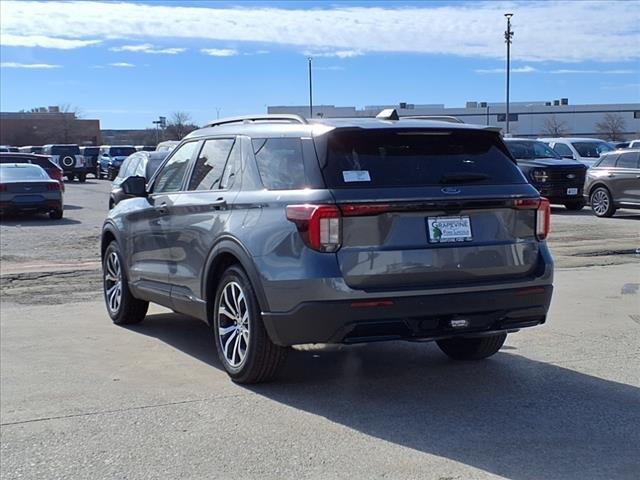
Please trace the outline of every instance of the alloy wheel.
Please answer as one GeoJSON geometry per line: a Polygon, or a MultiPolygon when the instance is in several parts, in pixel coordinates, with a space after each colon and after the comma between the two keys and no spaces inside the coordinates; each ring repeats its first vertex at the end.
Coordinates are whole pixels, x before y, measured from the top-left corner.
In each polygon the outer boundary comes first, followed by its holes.
{"type": "Polygon", "coordinates": [[[105,264],[105,272],[104,276],[105,284],[105,294],[107,301],[107,305],[109,309],[113,314],[117,314],[120,308],[122,297],[122,276],[119,258],[116,252],[113,251],[108,254],[105,264]]]}
{"type": "Polygon", "coordinates": [[[603,190],[599,190],[594,193],[592,197],[591,204],[592,208],[597,215],[604,215],[608,211],[610,203],[609,197],[607,193],[603,190]]]}
{"type": "Polygon", "coordinates": [[[221,348],[226,361],[230,366],[237,367],[241,365],[247,356],[247,351],[249,347],[250,330],[249,321],[249,313],[246,298],[242,288],[238,283],[233,281],[226,284],[219,298],[218,311],[218,336],[221,348]]]}

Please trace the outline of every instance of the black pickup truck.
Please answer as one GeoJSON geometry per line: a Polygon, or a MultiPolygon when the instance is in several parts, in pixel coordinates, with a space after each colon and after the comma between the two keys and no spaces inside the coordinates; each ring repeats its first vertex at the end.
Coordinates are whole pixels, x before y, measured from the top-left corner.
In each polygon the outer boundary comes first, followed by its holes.
{"type": "Polygon", "coordinates": [[[510,152],[517,162],[519,167],[533,186],[553,204],[562,204],[569,210],[581,210],[585,205],[583,190],[587,167],[579,162],[561,157],[545,143],[531,139],[511,138],[505,138],[504,140],[510,152]]]}

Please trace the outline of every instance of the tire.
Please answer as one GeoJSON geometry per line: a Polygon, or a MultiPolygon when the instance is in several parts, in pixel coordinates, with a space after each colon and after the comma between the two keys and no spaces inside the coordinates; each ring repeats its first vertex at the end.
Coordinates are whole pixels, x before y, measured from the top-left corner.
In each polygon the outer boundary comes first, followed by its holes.
{"type": "Polygon", "coordinates": [[[68,181],[71,182],[73,182],[75,178],[75,175],[73,174],[67,174],[66,176],[68,181]]]}
{"type": "Polygon", "coordinates": [[[598,187],[590,194],[590,205],[594,214],[599,217],[611,217],[615,214],[616,208],[610,193],[606,187],[598,187]]]}
{"type": "Polygon", "coordinates": [[[96,179],[101,179],[102,177],[101,173],[100,172],[100,168],[101,167],[97,166],[95,171],[94,174],[96,179]]]}
{"type": "Polygon", "coordinates": [[[80,183],[84,183],[86,180],[86,173],[82,173],[78,175],[78,179],[80,183]]]}
{"type": "Polygon", "coordinates": [[[130,292],[125,272],[122,267],[123,263],[119,247],[116,241],[112,241],[108,246],[105,252],[103,260],[103,290],[107,311],[114,324],[121,325],[136,324],[140,322],[144,319],[148,309],[149,302],[137,299],[130,292]],[[116,297],[118,294],[118,287],[120,298],[116,305],[116,297]],[[112,292],[111,288],[116,288],[112,292]]]}
{"type": "Polygon", "coordinates": [[[503,333],[490,336],[470,338],[453,338],[441,340],[436,342],[440,349],[449,357],[456,360],[479,360],[489,357],[498,352],[505,342],[507,335],[506,333],[503,333]]]}
{"type": "Polygon", "coordinates": [[[116,176],[112,171],[108,171],[107,176],[108,180],[112,181],[114,180],[116,176]]]}
{"type": "Polygon", "coordinates": [[[49,215],[50,219],[54,220],[58,220],[63,218],[63,209],[59,209],[49,212],[49,215]]]}
{"type": "Polygon", "coordinates": [[[240,266],[233,265],[224,272],[217,288],[211,324],[217,352],[224,369],[234,382],[242,384],[254,384],[268,381],[274,378],[286,358],[287,349],[273,344],[266,331],[260,313],[260,309],[252,286],[246,274],[240,266]],[[245,347],[243,357],[242,350],[243,343],[245,347]]]}
{"type": "Polygon", "coordinates": [[[574,201],[565,203],[564,205],[567,210],[572,211],[578,211],[582,210],[585,206],[586,205],[584,201],[582,200],[577,200],[579,201],[574,201]]]}

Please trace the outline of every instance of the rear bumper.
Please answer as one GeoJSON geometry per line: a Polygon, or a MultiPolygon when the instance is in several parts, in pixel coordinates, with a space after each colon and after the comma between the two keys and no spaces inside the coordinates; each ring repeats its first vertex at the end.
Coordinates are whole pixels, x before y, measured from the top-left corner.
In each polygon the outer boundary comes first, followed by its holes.
{"type": "Polygon", "coordinates": [[[368,305],[356,300],[301,303],[294,311],[283,313],[262,313],[264,324],[272,340],[278,345],[290,345],[308,343],[353,343],[369,341],[401,339],[430,340],[455,336],[472,336],[519,329],[545,323],[553,291],[552,285],[539,286],[487,291],[377,299],[381,304],[372,303],[368,305]],[[452,327],[452,320],[467,320],[467,325],[452,327]]]}
{"type": "Polygon", "coordinates": [[[62,201],[58,200],[43,200],[45,201],[30,203],[6,202],[0,202],[0,212],[3,214],[7,214],[23,212],[31,212],[36,213],[43,212],[47,212],[55,210],[60,210],[63,208],[62,201]]]}
{"type": "Polygon", "coordinates": [[[66,167],[62,166],[64,175],[72,174],[76,175],[84,173],[86,174],[88,170],[89,169],[85,166],[81,167],[66,167]]]}

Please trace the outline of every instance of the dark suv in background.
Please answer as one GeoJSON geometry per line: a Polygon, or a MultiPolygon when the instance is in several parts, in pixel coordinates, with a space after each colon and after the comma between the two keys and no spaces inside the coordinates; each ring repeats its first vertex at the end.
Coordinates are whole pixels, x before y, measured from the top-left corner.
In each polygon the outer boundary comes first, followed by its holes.
{"type": "Polygon", "coordinates": [[[514,138],[504,138],[506,145],[522,171],[536,189],[553,204],[562,204],[569,210],[581,210],[586,203],[583,197],[583,189],[587,167],[583,164],[571,159],[564,159],[546,144],[537,140],[514,138]]]}
{"type": "Polygon", "coordinates": [[[84,156],[88,173],[92,173],[96,178],[100,178],[100,173],[99,169],[98,160],[100,152],[100,146],[84,146],[80,148],[81,154],[84,156]]]}
{"type": "Polygon", "coordinates": [[[50,144],[43,146],[42,153],[51,157],[51,160],[63,169],[63,173],[70,182],[77,178],[81,182],[85,182],[87,172],[85,159],[81,154],[78,144],[50,144]]]}
{"type": "Polygon", "coordinates": [[[498,352],[510,332],[544,323],[552,296],[553,263],[545,241],[549,228],[549,203],[527,182],[497,132],[479,126],[424,120],[398,120],[394,112],[377,119],[328,119],[308,121],[296,115],[273,115],[220,120],[188,135],[171,153],[148,183],[136,175],[122,182],[124,192],[135,197],[121,202],[110,211],[103,228],[101,250],[106,308],[116,325],[141,322],[151,301],[207,322],[213,330],[215,347],[227,373],[238,383],[267,381],[277,372],[290,345],[312,343],[350,343],[400,339],[435,342],[453,359],[476,360],[498,352]]]}

